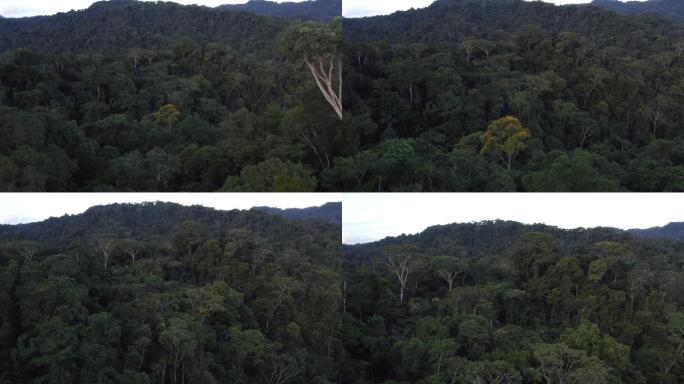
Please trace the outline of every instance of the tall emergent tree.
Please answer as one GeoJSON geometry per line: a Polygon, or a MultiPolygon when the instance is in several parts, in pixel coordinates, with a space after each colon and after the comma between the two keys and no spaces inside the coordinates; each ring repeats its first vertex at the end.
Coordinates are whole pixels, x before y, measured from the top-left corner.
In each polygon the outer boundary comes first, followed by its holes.
{"type": "Polygon", "coordinates": [[[386,255],[386,263],[390,273],[395,275],[400,285],[400,292],[399,296],[401,305],[404,303],[405,292],[409,276],[414,270],[420,266],[421,260],[422,250],[414,245],[409,244],[405,245],[388,247],[385,251],[386,255]]]}
{"type": "Polygon", "coordinates": [[[337,19],[329,24],[324,24],[310,21],[292,25],[280,35],[280,46],[285,54],[297,60],[302,60],[310,72],[327,103],[333,108],[336,118],[343,120],[342,95],[343,84],[342,69],[341,39],[342,34],[341,19],[337,19]]]}

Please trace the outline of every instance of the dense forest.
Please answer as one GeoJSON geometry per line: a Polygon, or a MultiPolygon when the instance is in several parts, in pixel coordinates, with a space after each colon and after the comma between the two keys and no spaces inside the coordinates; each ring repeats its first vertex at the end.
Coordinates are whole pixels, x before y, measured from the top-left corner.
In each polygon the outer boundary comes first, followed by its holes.
{"type": "Polygon", "coordinates": [[[324,221],[326,209],[317,218],[292,220],[257,208],[247,211],[225,211],[163,203],[93,207],[82,214],[50,219],[39,223],[0,226],[0,381],[4,383],[222,383],[229,377],[230,383],[447,383],[452,384],[681,383],[684,372],[684,301],[682,297],[684,242],[642,237],[611,228],[564,230],[553,227],[500,221],[436,226],[415,235],[405,235],[373,243],[340,248],[341,226],[324,221]]]}
{"type": "MultiPolygon", "coordinates": [[[[563,6],[519,0],[438,0],[428,8],[369,18],[320,21],[317,12],[335,4],[325,0],[298,5],[304,13],[291,18],[168,3],[121,0],[95,3],[89,9],[50,16],[0,20],[0,135],[0,191],[626,191],[684,191],[684,145],[681,127],[684,115],[684,27],[657,15],[624,15],[592,5],[563,6]]],[[[265,14],[287,16],[293,4],[252,3],[270,9],[265,14]]]]}
{"type": "Polygon", "coordinates": [[[640,238],[618,230],[606,228],[566,230],[546,226],[497,221],[432,227],[419,234],[386,239],[375,243],[345,247],[343,318],[343,341],[350,362],[345,365],[342,383],[485,383],[492,384],[535,383],[546,384],[569,383],[682,383],[684,375],[684,310],[682,261],[684,256],[684,242],[640,238]]]}
{"type": "Polygon", "coordinates": [[[342,2],[339,0],[308,0],[300,2],[283,2],[279,3],[266,0],[250,0],[246,3],[242,4],[228,4],[217,7],[216,9],[232,11],[244,11],[266,16],[307,19],[311,19],[323,21],[330,21],[342,15],[342,2]]]}
{"type": "Polygon", "coordinates": [[[684,119],[684,27],[657,16],[626,16],[591,5],[558,6],[537,1],[509,0],[438,0],[428,8],[375,17],[343,20],[344,46],[347,60],[345,117],[366,120],[361,153],[336,159],[334,166],[325,172],[326,180],[340,190],[395,191],[684,191],[684,146],[682,126],[684,119]]]}
{"type": "Polygon", "coordinates": [[[657,0],[635,1],[601,0],[593,0],[592,5],[626,14],[636,15],[647,14],[657,14],[675,21],[684,22],[684,3],[680,0],[657,0]]]}
{"type": "Polygon", "coordinates": [[[341,225],[342,221],[342,203],[338,202],[334,202],[332,203],[327,203],[319,207],[313,207],[300,209],[298,208],[283,209],[268,207],[256,207],[254,209],[281,216],[291,220],[304,220],[319,219],[334,224],[341,225]]]}
{"type": "Polygon", "coordinates": [[[339,314],[341,291],[341,226],[314,219],[293,221],[258,211],[219,211],[198,206],[188,207],[167,203],[148,203],[139,205],[117,205],[94,207],[82,214],[50,219],[44,222],[0,227],[0,383],[154,383],[165,384],[188,383],[336,383],[344,354],[339,314]]]}
{"type": "Polygon", "coordinates": [[[338,56],[341,27],[339,21],[328,23],[279,18],[165,2],[141,2],[130,0],[96,2],[88,9],[43,17],[0,20],[0,174],[0,191],[307,191],[321,189],[319,175],[335,156],[352,154],[359,149],[357,135],[352,129],[353,120],[342,122],[331,109],[316,82],[327,75],[328,57],[338,56]],[[315,78],[304,63],[325,61],[315,78]]]}

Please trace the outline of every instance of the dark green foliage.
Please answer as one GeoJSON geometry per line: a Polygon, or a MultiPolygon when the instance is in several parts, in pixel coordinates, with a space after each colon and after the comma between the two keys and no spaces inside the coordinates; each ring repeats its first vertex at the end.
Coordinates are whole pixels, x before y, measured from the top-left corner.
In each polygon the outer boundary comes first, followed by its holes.
{"type": "Polygon", "coordinates": [[[332,115],[301,60],[291,62],[279,45],[279,35],[298,21],[163,2],[119,1],[97,2],[88,9],[45,17],[1,20],[0,25],[0,165],[0,191],[310,191],[321,189],[318,178],[322,171],[331,166],[333,157],[358,151],[358,143],[332,115]]]}
{"type": "Polygon", "coordinates": [[[334,224],[340,225],[342,222],[342,203],[328,203],[319,207],[315,207],[300,209],[282,209],[267,207],[256,207],[255,209],[271,214],[279,215],[292,220],[302,220],[319,219],[334,224]]]}
{"type": "Polygon", "coordinates": [[[644,229],[634,229],[628,231],[636,236],[650,238],[658,238],[676,240],[684,240],[684,223],[677,222],[675,223],[670,223],[664,226],[660,227],[656,227],[644,229]]]}
{"type": "Polygon", "coordinates": [[[335,68],[338,49],[316,55],[287,39],[298,32],[319,30],[286,18],[270,18],[242,12],[224,12],[203,7],[126,0],[96,3],[88,10],[44,17],[0,21],[0,134],[6,139],[0,146],[0,190],[18,191],[502,191],[684,191],[684,138],[680,124],[684,119],[684,28],[659,17],[625,16],[587,5],[562,6],[518,0],[439,0],[426,9],[378,17],[344,20],[343,113],[333,113],[303,62],[306,56],[326,58],[332,53],[335,68]],[[483,131],[505,116],[515,117],[530,134],[523,145],[502,159],[502,151],[483,150],[483,131]]]}
{"type": "Polygon", "coordinates": [[[565,230],[547,226],[497,221],[432,227],[419,234],[386,239],[375,243],[344,247],[345,261],[343,339],[351,361],[344,369],[342,382],[359,383],[606,383],[681,383],[684,372],[684,302],[679,287],[684,281],[681,269],[684,243],[666,240],[642,239],[621,231],[606,228],[565,230]],[[399,298],[400,281],[390,259],[410,251],[417,257],[408,279],[403,304],[399,298]]]}
{"type": "Polygon", "coordinates": [[[242,4],[228,4],[217,7],[216,9],[232,11],[244,11],[266,16],[307,19],[313,19],[321,21],[329,21],[342,15],[342,0],[311,0],[300,2],[276,2],[265,0],[250,0],[246,3],[242,4]]]}
{"type": "Polygon", "coordinates": [[[347,56],[345,120],[355,118],[371,129],[360,137],[362,152],[336,159],[333,168],[324,172],[322,182],[329,189],[374,191],[684,191],[684,159],[681,155],[684,94],[681,80],[684,76],[684,28],[662,18],[626,16],[588,5],[557,6],[537,1],[507,0],[438,0],[428,8],[401,12],[386,16],[344,20],[345,51],[347,56]],[[532,135],[513,159],[502,159],[500,153],[483,149],[482,134],[496,121],[507,116],[515,116],[532,135]]]}
{"type": "Polygon", "coordinates": [[[52,16],[11,19],[5,19],[0,25],[0,53],[16,48],[23,48],[33,51],[55,53],[53,54],[96,52],[110,56],[117,53],[124,54],[129,49],[137,47],[160,49],[173,49],[178,39],[187,38],[196,43],[205,42],[215,42],[229,45],[237,49],[262,47],[267,46],[286,22],[282,20],[262,17],[246,13],[228,12],[219,12],[206,7],[181,5],[171,2],[145,2],[133,0],[97,1],[86,10],[63,13],[52,16]]]}
{"type": "Polygon", "coordinates": [[[340,273],[340,226],[317,220],[291,220],[257,211],[218,211],[198,206],[188,207],[166,203],[150,203],[138,205],[115,205],[91,208],[84,213],[25,225],[0,227],[0,368],[2,383],[265,383],[338,383],[340,362],[345,358],[339,321],[340,273]],[[286,381],[273,381],[273,374],[290,378],[286,381]]]}

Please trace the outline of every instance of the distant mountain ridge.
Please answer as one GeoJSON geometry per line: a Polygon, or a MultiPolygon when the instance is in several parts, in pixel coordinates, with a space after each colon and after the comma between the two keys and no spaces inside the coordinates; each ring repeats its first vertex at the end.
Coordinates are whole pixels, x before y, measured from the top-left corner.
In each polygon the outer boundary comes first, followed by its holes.
{"type": "Polygon", "coordinates": [[[668,23],[651,23],[648,30],[644,30],[643,21],[628,15],[615,14],[602,8],[576,4],[560,6],[545,2],[516,0],[438,0],[425,8],[396,12],[392,14],[372,17],[344,19],[344,28],[345,38],[350,41],[362,42],[382,40],[391,43],[427,43],[431,44],[452,42],[460,36],[474,36],[495,40],[518,32],[523,28],[533,25],[542,32],[550,35],[562,32],[572,32],[595,40],[608,41],[617,46],[624,46],[632,48],[640,41],[653,40],[660,36],[667,38],[679,38],[684,35],[684,29],[678,26],[674,27],[668,23]],[[617,37],[614,31],[622,31],[617,37]]]}
{"type": "Polygon", "coordinates": [[[636,236],[648,238],[668,239],[684,241],[684,222],[674,222],[663,226],[657,227],[653,227],[645,229],[631,229],[626,231],[636,236]]]}
{"type": "Polygon", "coordinates": [[[591,5],[629,15],[654,14],[660,15],[677,22],[684,22],[684,1],[680,0],[657,0],[635,1],[603,0],[594,0],[591,5]]]}
{"type": "Polygon", "coordinates": [[[31,239],[38,241],[51,241],[63,237],[83,236],[104,231],[109,232],[121,231],[123,227],[131,233],[142,232],[150,232],[163,237],[169,236],[175,228],[168,223],[178,224],[187,221],[196,221],[205,226],[210,233],[217,235],[236,228],[254,229],[272,227],[286,228],[293,231],[297,231],[304,227],[330,228],[330,222],[318,223],[313,220],[291,220],[279,215],[275,215],[255,209],[245,210],[221,210],[197,205],[189,206],[166,202],[148,202],[140,204],[112,204],[92,207],[80,214],[62,216],[32,223],[12,225],[0,225],[0,237],[31,239]]]}
{"type": "Polygon", "coordinates": [[[317,219],[337,225],[341,225],[342,221],[342,203],[338,202],[332,202],[316,207],[312,207],[300,209],[293,208],[289,209],[283,209],[268,207],[255,207],[253,209],[267,213],[284,217],[291,220],[295,220],[299,221],[304,220],[313,220],[317,219]]]}
{"type": "Polygon", "coordinates": [[[137,47],[161,49],[174,47],[181,40],[204,42],[208,41],[227,44],[236,49],[270,46],[274,43],[274,38],[287,24],[286,20],[266,17],[246,12],[224,12],[211,8],[193,5],[182,5],[171,2],[149,2],[133,0],[97,1],[87,9],[48,16],[21,18],[6,18],[0,21],[0,52],[18,48],[49,53],[82,52],[95,52],[118,53],[137,47]]]}
{"type": "Polygon", "coordinates": [[[458,223],[430,226],[419,233],[389,237],[372,242],[344,246],[347,251],[347,255],[353,255],[352,259],[357,261],[366,259],[364,255],[375,254],[385,247],[404,244],[414,244],[435,253],[456,256],[475,256],[481,252],[494,254],[506,251],[504,245],[527,232],[541,232],[549,234],[564,242],[573,242],[578,240],[595,242],[602,241],[611,241],[620,242],[633,237],[651,239],[664,239],[684,241],[684,222],[674,222],[664,226],[645,229],[633,229],[625,230],[609,227],[603,227],[564,229],[544,224],[525,224],[514,221],[494,220],[471,223],[458,223]],[[483,244],[479,239],[488,238],[492,240],[483,244]]]}
{"type": "Polygon", "coordinates": [[[390,237],[370,243],[351,245],[344,245],[346,260],[356,263],[364,262],[370,257],[379,253],[387,246],[414,244],[431,253],[449,256],[475,258],[480,255],[504,253],[511,242],[528,232],[540,232],[549,234],[563,242],[571,243],[579,240],[595,242],[608,240],[619,242],[633,236],[623,231],[606,227],[565,229],[544,224],[524,224],[516,221],[493,220],[470,223],[456,223],[431,226],[419,233],[415,234],[390,237]]]}
{"type": "Polygon", "coordinates": [[[264,0],[251,0],[243,4],[227,4],[216,7],[220,10],[233,11],[241,11],[250,12],[264,16],[290,18],[312,19],[322,21],[329,21],[342,15],[342,0],[308,0],[300,2],[279,2],[264,0]]]}

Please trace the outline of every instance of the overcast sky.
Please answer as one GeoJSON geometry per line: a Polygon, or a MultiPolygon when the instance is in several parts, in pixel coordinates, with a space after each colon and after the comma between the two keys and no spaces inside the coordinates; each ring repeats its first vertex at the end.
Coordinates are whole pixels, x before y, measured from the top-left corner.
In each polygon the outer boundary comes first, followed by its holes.
{"type": "MultiPolygon", "coordinates": [[[[49,15],[61,12],[67,12],[73,9],[75,10],[87,8],[95,1],[92,0],[0,0],[0,15],[7,17],[20,17],[42,15],[49,15]]],[[[178,3],[185,4],[195,4],[213,7],[225,4],[235,4],[248,2],[246,0],[172,0],[178,3]]],[[[289,1],[298,2],[304,0],[286,0],[289,1]]],[[[285,0],[275,0],[274,1],[282,2],[285,0]]],[[[151,0],[142,0],[146,2],[151,0]]],[[[389,2],[393,0],[386,0],[389,2]]]]}
{"type": "Polygon", "coordinates": [[[624,194],[382,194],[345,194],[343,201],[343,241],[348,244],[362,243],[379,240],[389,236],[418,233],[430,226],[442,224],[471,222],[500,219],[516,221],[529,224],[542,223],[563,228],[594,227],[600,226],[626,229],[659,226],[678,221],[684,221],[684,211],[675,208],[684,207],[684,194],[639,194],[624,194]]]}
{"type": "Polygon", "coordinates": [[[267,206],[279,208],[303,208],[322,205],[328,202],[337,202],[342,201],[342,194],[310,193],[306,194],[256,193],[247,193],[213,194],[209,193],[161,194],[156,193],[110,194],[91,193],[77,194],[46,194],[15,193],[11,194],[0,194],[0,224],[14,224],[40,221],[53,217],[58,217],[68,214],[80,214],[92,206],[116,203],[135,203],[161,201],[168,202],[173,202],[185,205],[200,205],[224,210],[239,209],[249,209],[256,206],[267,206]]]}
{"type": "MultiPolygon", "coordinates": [[[[421,8],[429,5],[435,0],[343,0],[343,15],[346,17],[358,17],[378,15],[389,14],[401,10],[407,10],[411,8],[421,8]]],[[[571,4],[588,3],[592,0],[545,0],[545,1],[561,5],[566,4],[571,4]]]]}

